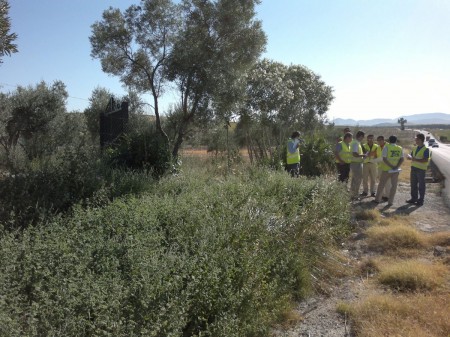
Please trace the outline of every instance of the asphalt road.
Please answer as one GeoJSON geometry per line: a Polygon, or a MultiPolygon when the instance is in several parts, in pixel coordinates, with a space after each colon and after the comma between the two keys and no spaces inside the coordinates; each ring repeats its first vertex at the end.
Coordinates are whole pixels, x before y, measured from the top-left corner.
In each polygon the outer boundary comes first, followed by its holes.
{"type": "MultiPolygon", "coordinates": [[[[430,138],[434,138],[439,147],[430,148],[432,151],[432,160],[436,165],[445,178],[445,192],[449,200],[450,198],[450,144],[445,144],[441,143],[430,133],[425,130],[419,130],[427,136],[430,136],[430,138]]],[[[425,145],[429,145],[427,141],[425,145]]]]}

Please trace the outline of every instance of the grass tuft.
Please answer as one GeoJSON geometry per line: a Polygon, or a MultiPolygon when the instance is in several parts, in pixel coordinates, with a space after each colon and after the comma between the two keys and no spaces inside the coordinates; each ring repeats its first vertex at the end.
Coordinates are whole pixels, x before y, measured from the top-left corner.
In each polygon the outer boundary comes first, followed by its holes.
{"type": "Polygon", "coordinates": [[[381,252],[397,252],[402,249],[416,249],[426,247],[426,239],[424,235],[415,229],[406,225],[399,223],[401,224],[393,224],[389,226],[376,226],[369,228],[366,232],[368,237],[367,241],[370,249],[381,252]]]}
{"type": "Polygon", "coordinates": [[[429,290],[435,289],[442,285],[445,281],[444,276],[447,271],[446,267],[440,264],[435,265],[427,264],[414,260],[408,260],[388,265],[381,269],[381,272],[378,277],[378,282],[395,290],[403,292],[429,290]]]}
{"type": "Polygon", "coordinates": [[[358,220],[377,221],[379,221],[381,217],[381,215],[379,211],[375,209],[368,209],[357,212],[355,215],[355,219],[358,220]]]}
{"type": "Polygon", "coordinates": [[[374,295],[355,305],[349,312],[353,322],[353,330],[359,336],[371,337],[394,336],[434,337],[449,336],[450,330],[450,294],[418,294],[411,296],[374,295]]]}
{"type": "Polygon", "coordinates": [[[371,258],[369,258],[361,263],[359,267],[359,270],[362,276],[366,276],[378,273],[380,270],[379,263],[373,259],[371,258]]]}
{"type": "Polygon", "coordinates": [[[431,246],[444,246],[442,247],[450,246],[450,232],[435,232],[437,233],[432,233],[428,238],[428,244],[431,246]]]}

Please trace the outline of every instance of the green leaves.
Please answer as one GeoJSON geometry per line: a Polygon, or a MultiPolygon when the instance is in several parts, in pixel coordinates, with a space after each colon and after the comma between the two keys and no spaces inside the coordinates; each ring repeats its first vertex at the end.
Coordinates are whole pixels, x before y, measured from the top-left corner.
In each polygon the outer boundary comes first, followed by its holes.
{"type": "Polygon", "coordinates": [[[10,8],[9,4],[7,0],[0,0],[0,65],[2,62],[2,57],[6,55],[9,56],[13,53],[18,52],[17,46],[14,42],[17,38],[17,33],[9,33],[11,26],[10,19],[8,16],[9,8],[10,8]]]}
{"type": "Polygon", "coordinates": [[[307,292],[310,282],[309,277],[314,261],[321,256],[325,248],[346,232],[348,220],[348,202],[335,196],[343,192],[341,185],[334,181],[293,179],[285,175],[261,170],[254,170],[240,176],[230,176],[225,180],[199,172],[163,179],[144,195],[117,199],[105,207],[75,208],[71,216],[57,217],[47,223],[15,233],[2,232],[0,238],[0,287],[0,332],[10,335],[59,335],[170,336],[264,336],[280,312],[295,298],[307,292]]]}

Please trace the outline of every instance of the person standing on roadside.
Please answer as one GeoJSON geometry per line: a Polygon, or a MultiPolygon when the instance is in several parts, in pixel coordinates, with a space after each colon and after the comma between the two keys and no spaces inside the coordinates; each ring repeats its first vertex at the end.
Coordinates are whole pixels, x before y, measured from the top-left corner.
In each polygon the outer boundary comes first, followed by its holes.
{"type": "Polygon", "coordinates": [[[367,196],[369,189],[369,180],[370,182],[370,192],[372,197],[375,197],[376,194],[375,185],[377,174],[377,164],[374,162],[377,157],[377,151],[378,145],[374,143],[374,135],[367,135],[367,142],[363,146],[363,152],[367,154],[367,158],[363,161],[363,191],[360,196],[367,196]]]}
{"type": "Polygon", "coordinates": [[[352,199],[358,199],[359,189],[361,185],[362,179],[362,166],[363,160],[367,157],[363,152],[361,143],[364,138],[365,134],[363,131],[358,131],[356,134],[355,139],[350,143],[351,147],[352,154],[350,167],[350,171],[352,175],[351,182],[351,187],[350,187],[352,199]]]}
{"type": "MultiPolygon", "coordinates": [[[[380,180],[382,171],[381,166],[383,161],[382,152],[386,144],[388,144],[385,140],[384,136],[378,136],[377,139],[377,146],[378,144],[377,153],[377,158],[374,160],[377,164],[377,173],[378,183],[380,180]]],[[[391,188],[391,184],[390,180],[387,180],[383,191],[382,192],[382,200],[384,201],[388,201],[388,196],[391,188]]]]}
{"type": "Polygon", "coordinates": [[[288,140],[287,147],[286,169],[292,177],[299,177],[300,173],[300,164],[301,158],[299,149],[301,140],[300,139],[300,132],[296,131],[292,133],[290,140],[288,140]]]}
{"type": "Polygon", "coordinates": [[[338,179],[340,182],[347,183],[349,178],[350,169],[350,165],[352,154],[350,144],[352,141],[353,135],[348,131],[344,136],[342,141],[337,143],[335,149],[335,159],[338,172],[338,179]]]}
{"type": "Polygon", "coordinates": [[[431,156],[429,149],[424,145],[425,137],[423,133],[418,133],[415,139],[416,144],[407,158],[411,160],[410,187],[411,185],[411,198],[405,202],[412,204],[417,204],[418,206],[422,206],[424,202],[425,193],[426,187],[425,180],[425,176],[431,156]]]}
{"type": "Polygon", "coordinates": [[[389,144],[385,145],[383,149],[382,154],[383,161],[381,164],[381,169],[382,171],[375,199],[375,203],[380,203],[382,194],[387,181],[390,180],[391,186],[389,193],[388,206],[392,206],[395,196],[397,188],[398,179],[400,170],[399,169],[404,160],[403,155],[403,151],[402,147],[396,144],[397,140],[396,136],[393,135],[389,137],[389,144]]]}

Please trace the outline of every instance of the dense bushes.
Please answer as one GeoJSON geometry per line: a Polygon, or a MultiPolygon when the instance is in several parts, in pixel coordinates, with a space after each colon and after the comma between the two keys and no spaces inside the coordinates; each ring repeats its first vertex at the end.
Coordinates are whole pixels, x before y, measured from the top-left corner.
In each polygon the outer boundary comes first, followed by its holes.
{"type": "Polygon", "coordinates": [[[24,230],[21,234],[3,231],[0,243],[0,335],[17,336],[47,335],[62,336],[262,336],[267,334],[270,324],[292,299],[303,294],[310,283],[310,268],[324,247],[331,244],[347,231],[348,203],[338,196],[344,193],[341,184],[324,180],[289,179],[285,174],[253,170],[239,177],[231,176],[226,180],[198,173],[163,179],[156,184],[153,192],[143,196],[117,199],[103,208],[76,208],[72,217],[57,217],[51,222],[24,230]]]}
{"type": "Polygon", "coordinates": [[[153,124],[147,126],[149,127],[138,129],[133,129],[121,136],[117,143],[106,151],[109,161],[114,165],[122,168],[144,170],[149,172],[155,177],[161,177],[171,166],[171,155],[168,142],[160,133],[153,124]]]}
{"type": "Polygon", "coordinates": [[[29,168],[20,173],[3,177],[0,181],[0,222],[6,228],[12,229],[27,226],[45,218],[54,213],[65,211],[73,205],[81,201],[92,202],[96,198],[108,199],[128,193],[135,193],[145,189],[154,181],[147,174],[128,171],[111,169],[100,160],[98,154],[91,148],[86,147],[75,149],[66,146],[60,153],[56,153],[45,161],[33,162],[29,168]]]}

